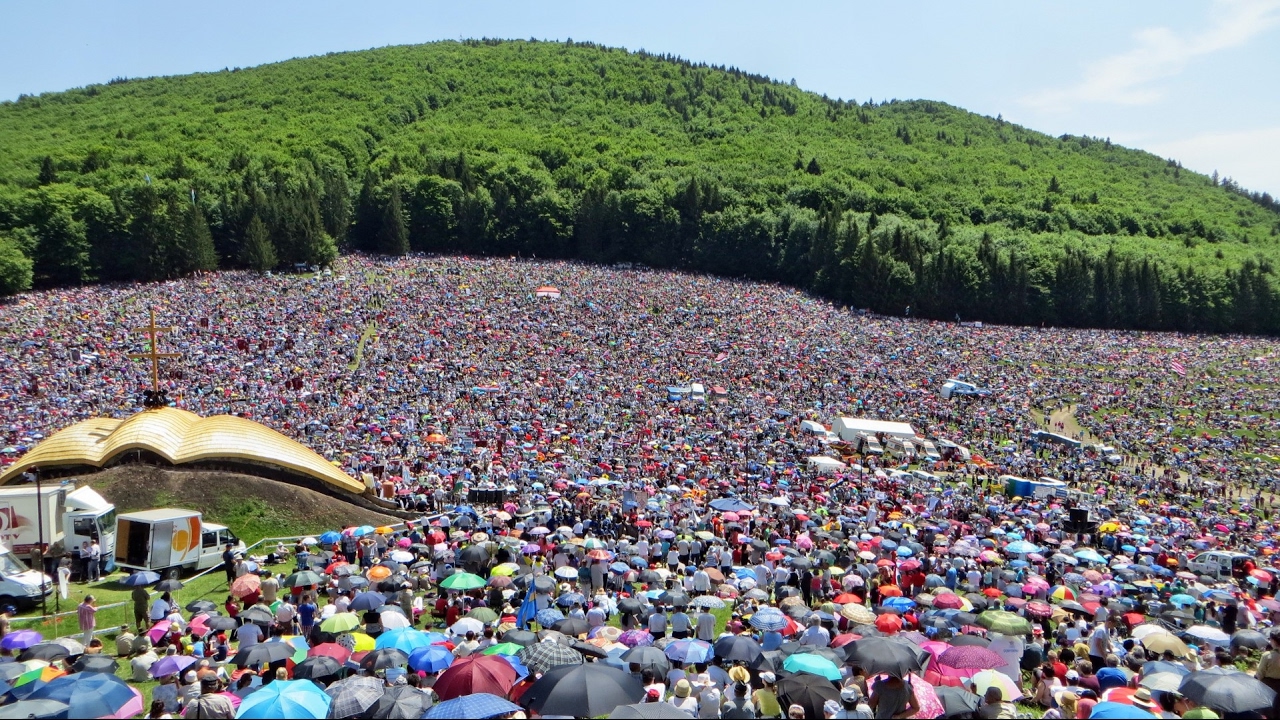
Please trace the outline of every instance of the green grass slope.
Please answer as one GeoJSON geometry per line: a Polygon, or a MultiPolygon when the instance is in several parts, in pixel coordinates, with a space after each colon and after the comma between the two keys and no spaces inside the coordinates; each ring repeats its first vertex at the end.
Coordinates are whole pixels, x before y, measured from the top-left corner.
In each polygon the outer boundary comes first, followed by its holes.
{"type": "Polygon", "coordinates": [[[1184,170],[1175,162],[1092,138],[1049,136],[933,101],[865,103],[833,100],[745,72],[584,44],[468,40],[336,54],[241,70],[109,83],[0,104],[0,293],[42,284],[169,276],[217,266],[325,263],[341,246],[378,252],[430,251],[532,254],[679,267],[793,283],[843,302],[884,311],[1006,322],[1280,332],[1273,268],[1280,242],[1280,208],[1272,199],[1184,170]]]}

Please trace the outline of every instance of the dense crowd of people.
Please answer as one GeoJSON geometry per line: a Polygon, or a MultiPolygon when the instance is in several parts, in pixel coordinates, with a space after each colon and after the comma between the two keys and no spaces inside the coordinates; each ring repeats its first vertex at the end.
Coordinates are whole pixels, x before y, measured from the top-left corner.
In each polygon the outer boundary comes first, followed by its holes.
{"type": "MultiPolygon", "coordinates": [[[[150,369],[125,357],[146,349],[146,309],[170,326],[160,348],[182,353],[161,372],[170,402],[203,415],[236,413],[295,437],[419,519],[393,526],[340,528],[274,551],[269,561],[293,563],[284,573],[257,569],[267,558],[228,558],[226,604],[188,603],[140,590],[135,628],[115,640],[135,679],[166,678],[151,696],[158,712],[250,717],[295,692],[325,706],[318,716],[353,717],[410,702],[430,716],[609,715],[624,706],[664,703],[692,717],[1010,717],[1036,706],[1055,717],[1268,716],[1280,681],[1280,637],[1271,630],[1280,574],[1272,565],[1279,425],[1272,340],[926,322],[869,316],[780,287],[666,272],[502,259],[347,257],[329,274],[266,277],[229,273],[158,284],[71,289],[24,296],[0,310],[6,362],[0,365],[0,462],[12,462],[41,439],[80,419],[137,413],[150,369]],[[919,435],[968,449],[931,460],[869,454],[814,427],[843,416],[909,422],[919,435]],[[1063,492],[1016,494],[1006,476],[1060,479],[1063,492]],[[991,393],[947,399],[938,391],[948,377],[963,377],[991,393]],[[1078,446],[1032,438],[1036,429],[1087,439],[1078,446]],[[469,490],[499,490],[499,503],[469,502],[469,490]],[[600,693],[567,691],[583,681],[600,693]]],[[[0,639],[0,652],[17,658],[49,643],[9,647],[0,639]]],[[[70,672],[93,648],[61,655],[70,672]]]]}

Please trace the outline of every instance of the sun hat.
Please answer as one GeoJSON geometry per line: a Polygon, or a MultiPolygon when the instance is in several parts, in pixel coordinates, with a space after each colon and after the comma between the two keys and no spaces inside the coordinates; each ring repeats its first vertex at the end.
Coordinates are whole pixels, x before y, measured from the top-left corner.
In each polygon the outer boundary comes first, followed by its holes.
{"type": "Polygon", "coordinates": [[[676,682],[674,689],[674,693],[677,698],[687,698],[691,692],[691,685],[688,680],[682,678],[676,682]]]}

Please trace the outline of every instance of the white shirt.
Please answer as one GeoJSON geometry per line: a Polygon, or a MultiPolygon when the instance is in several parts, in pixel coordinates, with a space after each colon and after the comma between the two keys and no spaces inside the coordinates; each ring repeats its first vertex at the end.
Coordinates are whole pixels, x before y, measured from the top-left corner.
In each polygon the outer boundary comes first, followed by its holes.
{"type": "Polygon", "coordinates": [[[1106,629],[1105,625],[1099,624],[1090,635],[1088,640],[1090,654],[1104,658],[1110,651],[1110,637],[1106,629]]]}
{"type": "Polygon", "coordinates": [[[814,625],[806,629],[801,638],[800,645],[811,645],[819,647],[825,647],[829,645],[831,640],[829,631],[820,625],[814,625]]]}

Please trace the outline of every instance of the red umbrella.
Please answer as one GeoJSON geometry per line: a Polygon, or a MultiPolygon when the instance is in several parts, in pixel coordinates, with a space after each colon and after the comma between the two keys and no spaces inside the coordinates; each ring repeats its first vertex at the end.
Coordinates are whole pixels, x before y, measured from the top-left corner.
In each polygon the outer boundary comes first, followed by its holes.
{"type": "Polygon", "coordinates": [[[307,657],[317,657],[322,656],[329,657],[341,663],[345,663],[351,657],[351,651],[345,647],[336,643],[323,643],[310,648],[307,652],[307,657]]]}
{"type": "Polygon", "coordinates": [[[902,627],[902,619],[896,614],[889,613],[881,615],[877,617],[874,624],[877,629],[883,633],[888,634],[892,634],[900,631],[902,627]]]}
{"type": "Polygon", "coordinates": [[[511,664],[497,656],[471,655],[456,661],[438,677],[432,689],[442,701],[478,693],[488,693],[504,697],[516,683],[517,675],[511,664]]]}
{"type": "Polygon", "coordinates": [[[903,594],[901,589],[895,585],[885,585],[880,587],[880,592],[883,597],[901,597],[903,594]]]}
{"type": "Polygon", "coordinates": [[[1025,605],[1026,613],[1030,616],[1035,617],[1046,618],[1052,616],[1053,612],[1053,608],[1049,604],[1039,601],[1030,601],[1025,605]]]}
{"type": "Polygon", "coordinates": [[[934,598],[933,607],[941,609],[959,609],[963,607],[963,601],[959,596],[952,593],[940,593],[934,598]]]}
{"type": "Polygon", "coordinates": [[[850,633],[845,633],[836,636],[830,643],[830,647],[837,648],[841,647],[855,640],[861,639],[861,635],[850,633]]]}
{"type": "Polygon", "coordinates": [[[991,598],[996,598],[1000,597],[1003,593],[998,589],[993,587],[991,588],[987,588],[983,590],[983,594],[991,598]]]}
{"type": "Polygon", "coordinates": [[[850,593],[841,593],[831,600],[836,604],[861,603],[862,599],[857,596],[850,593]]]}

